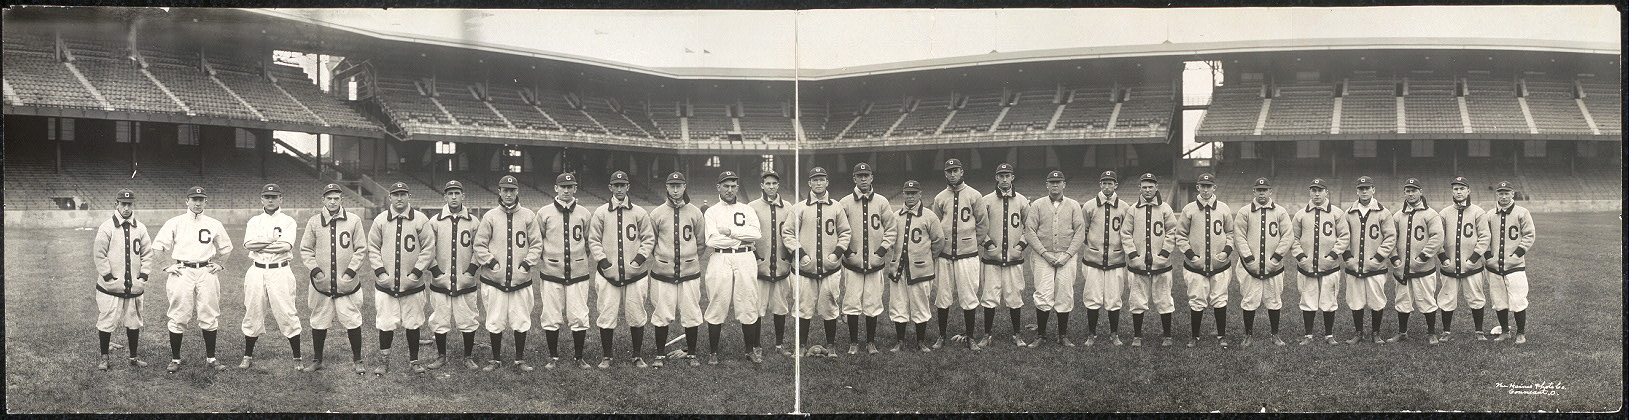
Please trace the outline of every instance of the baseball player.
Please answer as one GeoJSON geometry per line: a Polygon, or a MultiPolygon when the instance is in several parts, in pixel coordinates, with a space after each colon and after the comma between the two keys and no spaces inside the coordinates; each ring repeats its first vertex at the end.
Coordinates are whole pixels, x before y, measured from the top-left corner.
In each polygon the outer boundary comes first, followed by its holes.
{"type": "Polygon", "coordinates": [[[1386,282],[1387,262],[1394,251],[1397,231],[1387,218],[1390,213],[1374,196],[1375,188],[1370,177],[1361,175],[1357,180],[1356,190],[1357,198],[1344,215],[1351,238],[1347,250],[1343,255],[1343,270],[1345,274],[1347,304],[1353,313],[1354,336],[1344,342],[1349,345],[1368,340],[1371,336],[1375,344],[1385,343],[1379,335],[1386,302],[1384,288],[1386,282]],[[1371,312],[1372,322],[1371,331],[1366,333],[1363,327],[1363,312],[1366,307],[1371,312]]]}
{"type": "Polygon", "coordinates": [[[1309,204],[1294,214],[1294,237],[1291,252],[1297,261],[1296,268],[1300,273],[1297,285],[1301,296],[1299,306],[1302,313],[1304,335],[1298,343],[1303,346],[1311,344],[1314,338],[1312,331],[1316,312],[1323,311],[1323,334],[1325,343],[1333,345],[1338,343],[1332,332],[1335,312],[1338,307],[1336,297],[1341,285],[1340,263],[1350,239],[1349,229],[1342,218],[1343,211],[1329,202],[1327,188],[1323,179],[1315,177],[1308,186],[1310,199],[1309,204]]]}
{"type": "Polygon", "coordinates": [[[1271,337],[1274,344],[1280,346],[1287,345],[1278,335],[1279,317],[1282,301],[1284,260],[1289,254],[1293,245],[1292,231],[1293,221],[1287,208],[1277,205],[1273,198],[1272,187],[1266,178],[1259,178],[1253,183],[1254,199],[1246,211],[1236,214],[1235,226],[1239,229],[1235,235],[1236,248],[1240,251],[1240,264],[1248,276],[1240,276],[1241,305],[1245,334],[1240,343],[1240,347],[1249,347],[1254,324],[1255,312],[1264,302],[1268,310],[1271,337]]]}
{"type": "Polygon", "coordinates": [[[1435,333],[1438,283],[1436,275],[1437,265],[1433,258],[1439,251],[1443,241],[1443,229],[1441,217],[1424,200],[1422,186],[1416,178],[1408,178],[1404,186],[1405,202],[1397,213],[1393,214],[1390,220],[1399,236],[1395,245],[1396,253],[1391,256],[1391,275],[1400,285],[1395,291],[1394,306],[1398,312],[1399,320],[1398,334],[1385,341],[1391,343],[1406,341],[1409,314],[1416,309],[1425,315],[1428,332],[1428,344],[1437,344],[1439,340],[1435,333]]]}
{"type": "Polygon", "coordinates": [[[1437,294],[1439,306],[1442,310],[1443,328],[1440,341],[1451,341],[1453,314],[1459,299],[1458,292],[1462,292],[1465,302],[1471,308],[1477,341],[1487,341],[1482,329],[1483,312],[1486,302],[1484,287],[1485,283],[1482,260],[1492,236],[1482,222],[1482,218],[1487,214],[1481,207],[1471,202],[1469,182],[1464,176],[1453,178],[1450,184],[1454,204],[1442,208],[1438,213],[1443,218],[1444,233],[1453,235],[1445,239],[1442,250],[1438,254],[1440,269],[1440,288],[1437,294]]]}
{"type": "Polygon", "coordinates": [[[701,275],[701,237],[704,218],[702,211],[690,202],[687,192],[687,177],[681,172],[675,171],[666,178],[667,199],[665,205],[651,211],[651,222],[653,229],[655,263],[650,268],[652,277],[659,281],[651,283],[649,296],[652,305],[651,324],[656,327],[654,344],[657,355],[651,365],[661,368],[667,356],[662,351],[667,342],[668,325],[676,319],[684,329],[686,349],[671,353],[674,358],[683,357],[691,367],[701,365],[695,356],[699,327],[702,321],[700,282],[695,282],[701,275]]]}
{"type": "Polygon", "coordinates": [[[295,371],[304,371],[301,353],[301,326],[295,303],[295,282],[292,271],[287,266],[292,258],[293,245],[297,239],[298,229],[296,220],[280,211],[281,191],[277,184],[267,184],[260,191],[264,213],[251,218],[246,229],[244,246],[250,253],[252,264],[244,278],[245,316],[241,327],[245,338],[244,355],[238,369],[247,369],[252,366],[253,352],[258,336],[264,332],[264,319],[268,304],[281,333],[288,338],[292,351],[295,371]]]}
{"type": "Polygon", "coordinates": [[[704,211],[705,224],[703,232],[707,246],[713,250],[709,257],[703,280],[709,302],[703,316],[709,327],[709,365],[717,365],[722,326],[733,307],[737,320],[741,325],[746,350],[752,363],[762,363],[762,352],[758,345],[761,336],[758,321],[760,317],[756,260],[752,245],[761,238],[762,230],[755,210],[738,199],[739,178],[733,170],[720,173],[716,187],[720,195],[720,202],[704,211]]]}
{"type": "Polygon", "coordinates": [[[893,219],[894,211],[886,198],[875,194],[872,188],[873,172],[869,163],[861,162],[854,167],[853,176],[855,184],[854,194],[843,197],[839,202],[849,219],[849,225],[857,230],[851,234],[847,255],[844,260],[842,312],[848,316],[849,354],[856,354],[859,348],[857,330],[861,315],[865,315],[866,335],[866,348],[869,355],[878,353],[874,340],[876,320],[883,310],[884,275],[881,271],[886,264],[886,253],[897,239],[897,228],[893,219]]]}
{"type": "Polygon", "coordinates": [[[122,189],[117,193],[114,215],[99,226],[93,241],[92,258],[100,278],[94,287],[99,293],[94,295],[98,311],[96,326],[98,331],[99,349],[102,359],[97,366],[99,370],[108,370],[111,360],[108,352],[114,327],[122,325],[125,329],[128,351],[128,364],[133,367],[146,367],[147,363],[138,359],[137,352],[140,329],[143,325],[140,311],[153,260],[152,243],[146,225],[134,219],[134,193],[128,189],[122,189]]]}
{"type": "Polygon", "coordinates": [[[480,267],[477,273],[483,285],[478,292],[484,309],[485,328],[489,334],[492,357],[482,371],[494,371],[501,367],[502,332],[506,330],[512,331],[515,344],[515,368],[522,373],[535,370],[525,359],[525,338],[532,325],[531,316],[537,294],[528,288],[532,285],[532,271],[539,263],[541,252],[539,222],[536,213],[518,204],[520,190],[518,181],[512,175],[504,175],[499,180],[499,207],[491,209],[480,217],[472,250],[475,261],[480,267]]]}
{"type": "Polygon", "coordinates": [[[481,324],[477,321],[479,281],[474,273],[478,267],[473,258],[473,247],[479,221],[463,204],[464,190],[460,181],[450,180],[443,187],[444,206],[436,217],[430,218],[429,229],[436,241],[433,247],[435,256],[428,271],[432,275],[427,285],[431,292],[427,297],[431,308],[428,323],[433,334],[437,357],[424,368],[437,369],[446,363],[447,334],[455,328],[461,333],[463,340],[463,365],[467,370],[479,368],[472,355],[476,332],[481,324]]]}
{"type": "Polygon", "coordinates": [[[586,283],[594,270],[590,266],[587,239],[591,210],[578,205],[575,195],[579,186],[574,174],[567,172],[557,176],[554,188],[555,196],[551,203],[537,210],[541,234],[538,239],[542,249],[542,260],[539,271],[540,278],[546,282],[540,286],[541,306],[540,325],[544,331],[551,358],[544,368],[549,369],[556,367],[559,357],[557,350],[559,330],[564,323],[572,332],[574,359],[578,367],[586,369],[592,367],[582,358],[588,323],[588,295],[591,284],[586,283]]]}
{"type": "Polygon", "coordinates": [[[1491,300],[1500,324],[1501,334],[1493,341],[1503,341],[1511,337],[1511,330],[1507,322],[1509,313],[1514,312],[1516,325],[1514,339],[1515,344],[1526,343],[1525,332],[1528,286],[1525,256],[1532,247],[1536,234],[1536,229],[1528,210],[1515,204],[1512,183],[1502,180],[1496,187],[1497,208],[1483,218],[1484,229],[1493,235],[1485,256],[1491,300]]]}
{"type": "Polygon", "coordinates": [[[981,305],[985,308],[984,337],[970,346],[975,351],[989,346],[996,304],[1003,303],[1008,307],[1014,342],[1017,347],[1027,346],[1019,336],[1020,329],[1022,301],[1021,292],[1024,286],[1022,267],[1025,252],[1030,248],[1025,237],[1024,218],[1029,202],[1027,198],[1013,189],[1014,169],[1010,163],[1000,163],[996,170],[997,189],[982,197],[975,211],[975,226],[983,252],[981,256],[983,279],[980,292],[981,305]]]}
{"type": "Polygon", "coordinates": [[[183,336],[182,328],[196,316],[204,338],[207,367],[225,371],[227,367],[215,359],[215,348],[219,311],[219,282],[216,274],[222,267],[212,259],[229,255],[234,247],[225,228],[218,220],[203,214],[207,201],[207,195],[202,187],[194,186],[188,190],[187,213],[168,219],[153,239],[153,253],[171,250],[171,257],[177,262],[164,270],[170,275],[166,284],[170,338],[171,360],[166,369],[171,374],[178,372],[180,365],[180,347],[183,336]]]}
{"type": "Polygon", "coordinates": [[[962,309],[965,334],[951,337],[951,341],[961,341],[973,336],[975,310],[979,304],[980,262],[973,257],[977,256],[980,248],[976,226],[974,209],[983,196],[978,191],[964,182],[964,172],[960,160],[952,158],[946,161],[944,169],[947,187],[935,196],[932,211],[940,216],[941,230],[946,233],[947,240],[937,259],[937,275],[934,281],[934,301],[937,311],[939,337],[931,347],[937,349],[943,346],[945,339],[950,307],[954,304],[962,309]]]}
{"type": "Polygon", "coordinates": [[[1116,346],[1123,345],[1118,333],[1120,308],[1122,308],[1126,276],[1123,238],[1120,232],[1130,211],[1129,204],[1117,197],[1118,177],[1113,170],[1102,172],[1099,179],[1100,193],[1083,204],[1083,217],[1087,225],[1086,247],[1080,258],[1084,266],[1082,270],[1084,279],[1083,301],[1088,313],[1088,337],[1085,345],[1094,345],[1097,334],[1097,321],[1101,310],[1108,309],[1111,342],[1116,346]]]}
{"type": "Polygon", "coordinates": [[[789,251],[798,259],[798,299],[794,314],[799,320],[798,332],[799,354],[836,357],[835,347],[840,277],[831,279],[832,274],[840,272],[840,260],[846,253],[851,234],[848,218],[843,207],[830,197],[827,190],[829,184],[827,170],[818,166],[810,169],[807,182],[810,188],[809,197],[796,203],[791,210],[791,218],[796,222],[781,228],[782,241],[789,247],[796,246],[789,251]],[[810,345],[805,353],[800,346],[808,341],[811,320],[817,313],[822,317],[824,327],[825,343],[831,350],[819,345],[810,345]]]}
{"type": "Polygon", "coordinates": [[[632,363],[639,368],[649,367],[640,356],[643,340],[643,328],[649,319],[646,308],[649,285],[644,280],[648,273],[646,264],[654,246],[654,239],[649,216],[645,209],[633,204],[628,194],[631,182],[628,175],[622,171],[615,171],[608,184],[613,199],[594,210],[589,224],[588,249],[597,266],[594,282],[598,315],[595,322],[600,331],[602,358],[598,368],[609,368],[613,352],[613,334],[619,312],[623,315],[630,328],[633,356],[632,363]]]}
{"type": "Polygon", "coordinates": [[[376,311],[376,327],[380,330],[378,364],[374,369],[375,375],[382,376],[388,369],[394,332],[400,327],[406,330],[406,342],[409,352],[409,364],[414,373],[425,373],[425,368],[418,359],[419,331],[425,321],[426,296],[421,293],[427,283],[423,276],[435,257],[435,237],[428,217],[410,206],[411,194],[404,182],[392,183],[389,196],[390,208],[375,217],[368,234],[368,258],[376,276],[374,300],[376,311]]]}
{"type": "Polygon", "coordinates": [[[754,247],[757,259],[758,312],[765,316],[772,316],[776,341],[776,349],[784,355],[791,356],[790,351],[784,347],[786,317],[790,310],[792,287],[791,282],[786,281],[790,276],[793,267],[792,256],[780,232],[786,227],[789,218],[788,207],[790,203],[779,196],[779,176],[774,170],[768,170],[761,174],[761,197],[747,204],[755,211],[761,226],[761,234],[754,247]]]}
{"type": "Polygon", "coordinates": [[[1152,300],[1153,309],[1159,312],[1162,330],[1161,347],[1167,347],[1173,344],[1171,333],[1172,314],[1175,309],[1171,288],[1170,259],[1175,243],[1173,236],[1176,218],[1169,206],[1160,198],[1158,179],[1151,173],[1143,173],[1139,179],[1140,198],[1127,215],[1126,223],[1121,228],[1122,243],[1126,250],[1127,269],[1130,273],[1129,302],[1133,320],[1133,347],[1140,347],[1142,343],[1142,327],[1143,313],[1149,309],[1152,300]]]}
{"type": "Polygon", "coordinates": [[[906,322],[914,323],[919,352],[931,351],[925,340],[927,322],[933,313],[929,303],[933,279],[936,275],[934,256],[941,250],[945,238],[940,230],[937,215],[922,206],[921,193],[921,184],[915,180],[909,180],[903,185],[904,206],[897,214],[901,236],[891,250],[888,264],[884,271],[889,278],[889,317],[894,324],[897,340],[889,352],[899,352],[904,341],[906,322]]]}
{"type": "Polygon", "coordinates": [[[363,283],[356,277],[366,257],[367,250],[363,220],[355,214],[341,208],[343,192],[339,185],[330,183],[323,190],[323,210],[309,219],[304,233],[300,239],[300,253],[303,264],[311,268],[309,277],[312,293],[308,294],[308,306],[311,312],[310,324],[313,334],[313,363],[306,367],[306,371],[313,372],[322,369],[325,338],[329,328],[336,319],[346,329],[355,373],[363,375],[366,371],[361,354],[362,294],[357,294],[363,283]]]}
{"type": "Polygon", "coordinates": [[[1029,204],[1024,218],[1026,242],[1034,245],[1031,253],[1040,258],[1041,263],[1030,263],[1035,285],[1034,298],[1038,328],[1036,338],[1028,344],[1030,348],[1039,347],[1046,333],[1049,314],[1054,311],[1058,314],[1058,343],[1071,348],[1075,345],[1068,337],[1068,317],[1074,306],[1074,291],[1079,270],[1077,259],[1085,238],[1085,220],[1080,202],[1065,196],[1066,180],[1062,171],[1052,170],[1045,180],[1048,196],[1039,198],[1029,204]]]}
{"type": "Polygon", "coordinates": [[[1233,254],[1232,239],[1235,235],[1231,207],[1215,197],[1215,178],[1213,174],[1203,172],[1196,181],[1197,196],[1194,202],[1185,205],[1173,229],[1175,249],[1187,258],[1183,261],[1184,275],[1189,298],[1191,338],[1187,346],[1191,348],[1198,345],[1204,309],[1213,309],[1215,329],[1219,346],[1226,348],[1226,309],[1229,285],[1232,277],[1231,264],[1233,254]]]}

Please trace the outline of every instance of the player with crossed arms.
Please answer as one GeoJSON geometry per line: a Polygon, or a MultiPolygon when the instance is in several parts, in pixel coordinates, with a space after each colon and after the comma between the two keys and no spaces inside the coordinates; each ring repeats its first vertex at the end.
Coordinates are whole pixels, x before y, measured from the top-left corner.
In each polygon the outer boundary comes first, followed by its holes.
{"type": "Polygon", "coordinates": [[[707,246],[713,250],[708,259],[704,280],[708,301],[704,314],[709,330],[709,366],[718,364],[719,345],[723,324],[733,308],[735,318],[741,325],[746,350],[751,361],[757,364],[762,364],[762,352],[758,344],[761,336],[758,322],[760,318],[756,259],[752,245],[761,237],[762,231],[755,209],[739,200],[739,178],[733,170],[720,173],[716,187],[721,201],[704,211],[705,224],[703,233],[707,246]]]}
{"type": "Polygon", "coordinates": [[[251,368],[256,340],[264,330],[264,319],[268,301],[274,319],[291,346],[295,371],[302,371],[301,344],[301,327],[295,303],[295,282],[292,271],[287,267],[291,259],[298,228],[295,219],[280,211],[281,191],[277,184],[268,184],[260,190],[264,212],[251,218],[246,229],[244,245],[253,261],[244,279],[245,316],[242,323],[242,330],[245,338],[244,355],[238,369],[251,368]]]}

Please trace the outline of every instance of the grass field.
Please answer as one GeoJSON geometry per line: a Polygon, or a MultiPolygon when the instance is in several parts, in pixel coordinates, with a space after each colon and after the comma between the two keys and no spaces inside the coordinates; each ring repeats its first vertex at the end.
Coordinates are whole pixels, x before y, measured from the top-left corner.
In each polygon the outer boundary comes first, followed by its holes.
{"type": "MultiPolygon", "coordinates": [[[[913,351],[804,360],[802,375],[802,412],[965,412],[1182,411],[1189,412],[1454,410],[1459,411],[1620,411],[1624,393],[1622,221],[1616,213],[1537,214],[1539,237],[1532,253],[1528,344],[1472,342],[1470,312],[1462,307],[1456,317],[1456,341],[1431,347],[1418,338],[1405,344],[1217,348],[1213,338],[1194,350],[1181,346],[1189,336],[1182,281],[1175,282],[1178,307],[1173,327],[1179,345],[1169,348],[1099,346],[1063,348],[1050,342],[1037,349],[1017,349],[1001,338],[980,354],[960,346],[922,355],[913,351]],[[1553,395],[1518,395],[1500,384],[1560,383],[1553,395]]],[[[739,327],[726,325],[722,365],[639,370],[626,365],[627,332],[618,331],[619,365],[606,371],[568,368],[524,374],[443,369],[421,377],[408,376],[400,349],[391,376],[375,379],[332,368],[315,374],[292,372],[284,340],[267,339],[257,346],[257,366],[249,371],[210,372],[203,370],[201,337],[191,330],[183,347],[184,369],[177,376],[163,373],[167,357],[162,276],[150,287],[140,353],[153,365],[135,372],[120,364],[108,372],[96,371],[92,269],[85,260],[92,231],[10,230],[5,234],[7,412],[454,412],[783,413],[793,408],[792,359],[773,354],[757,367],[740,355],[739,327]]],[[[222,273],[221,359],[233,363],[241,353],[241,281],[248,259],[238,250],[222,273]]],[[[1282,336],[1291,341],[1302,333],[1294,281],[1286,281],[1282,336]]],[[[341,334],[330,334],[327,359],[343,361],[349,352],[341,334]]],[[[540,333],[528,338],[529,357],[540,367],[546,350],[540,333]]],[[[1338,337],[1345,340],[1352,327],[1344,304],[1335,323],[1338,337]]],[[[365,346],[376,347],[370,303],[364,311],[365,346]]],[[[1230,339],[1243,334],[1237,305],[1231,305],[1230,339]]],[[[879,347],[893,344],[892,324],[878,325],[879,347]]],[[[1070,326],[1078,342],[1084,337],[1085,315],[1077,313],[1070,326]]],[[[1006,311],[997,311],[996,336],[1009,334],[1006,311]]],[[[1158,316],[1148,317],[1144,334],[1158,336],[1158,316]]],[[[1396,312],[1387,311],[1383,332],[1395,332],[1396,312]]],[[[597,338],[591,330],[586,355],[598,358],[597,338]]],[[[1258,314],[1258,339],[1265,339],[1266,314],[1258,314]]],[[[961,332],[960,315],[952,311],[951,333],[961,332]]],[[[1423,318],[1415,315],[1410,331],[1424,332],[1423,318]]],[[[1122,314],[1122,333],[1129,336],[1130,314],[1122,314]]],[[[1032,306],[1024,308],[1024,324],[1034,323],[1032,306]]],[[[561,352],[569,357],[569,339],[562,339],[561,352]]],[[[488,351],[483,336],[476,355],[488,351]]],[[[1497,325],[1490,310],[1485,324],[1497,325]]]]}

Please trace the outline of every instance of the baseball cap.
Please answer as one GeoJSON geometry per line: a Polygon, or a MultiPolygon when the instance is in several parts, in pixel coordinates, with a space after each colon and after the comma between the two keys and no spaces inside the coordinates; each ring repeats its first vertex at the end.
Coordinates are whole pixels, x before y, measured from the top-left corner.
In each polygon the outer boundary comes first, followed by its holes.
{"type": "Polygon", "coordinates": [[[1514,191],[1513,184],[1508,181],[1500,181],[1497,185],[1495,191],[1514,191]]]}
{"type": "Polygon", "coordinates": [[[448,180],[445,184],[442,190],[444,194],[447,190],[457,189],[461,191],[464,189],[460,181],[454,180],[448,180]]]}
{"type": "Polygon", "coordinates": [[[203,188],[199,186],[194,186],[189,189],[188,198],[201,197],[206,198],[208,197],[203,188]]]}
{"type": "Polygon", "coordinates": [[[915,180],[909,180],[905,182],[902,190],[905,192],[922,192],[921,187],[919,182],[915,180]]]}
{"type": "Polygon", "coordinates": [[[868,175],[873,173],[871,167],[868,163],[863,162],[856,164],[852,173],[854,175],[868,175]]]}
{"type": "Polygon", "coordinates": [[[779,177],[777,172],[771,169],[772,170],[766,170],[761,173],[761,178],[775,177],[778,181],[779,177]]]}
{"type": "Polygon", "coordinates": [[[671,173],[666,179],[666,184],[687,184],[687,178],[682,172],[676,171],[671,173]]]}
{"type": "Polygon", "coordinates": [[[281,196],[281,192],[280,187],[273,183],[271,184],[267,184],[263,187],[261,191],[263,196],[281,196]]]}
{"type": "Polygon", "coordinates": [[[1366,187],[1364,186],[1372,187],[1374,186],[1372,178],[1368,176],[1360,176],[1357,180],[1357,187],[1366,187]]]}
{"type": "Polygon", "coordinates": [[[399,192],[410,192],[406,184],[402,182],[397,182],[392,184],[389,193],[393,194],[399,192]]]}
{"type": "Polygon", "coordinates": [[[1267,178],[1261,177],[1262,178],[1257,178],[1253,184],[1254,189],[1271,189],[1272,187],[1267,178]]]}
{"type": "Polygon", "coordinates": [[[822,167],[816,166],[811,169],[808,176],[809,178],[824,177],[828,176],[827,170],[822,167]]]}
{"type": "Polygon", "coordinates": [[[338,192],[343,193],[343,189],[337,184],[333,183],[328,183],[325,187],[322,194],[326,194],[332,192],[338,192]]]}
{"type": "Polygon", "coordinates": [[[943,169],[947,171],[951,169],[960,168],[963,166],[960,160],[955,158],[951,158],[946,161],[943,169]]]}
{"type": "Polygon", "coordinates": [[[1108,180],[1113,181],[1118,181],[1118,177],[1114,170],[1105,170],[1100,176],[1100,181],[1108,180]]]}
{"type": "Polygon", "coordinates": [[[1014,166],[1008,163],[1000,163],[997,167],[995,171],[996,174],[1000,174],[1005,173],[1010,174],[1014,172],[1014,166]]]}
{"type": "Polygon", "coordinates": [[[577,186],[577,180],[575,176],[570,172],[566,172],[558,175],[555,182],[555,186],[577,186]]]}
{"type": "Polygon", "coordinates": [[[518,182],[514,176],[506,175],[502,176],[498,182],[498,186],[501,188],[519,188],[518,182]]]}
{"type": "Polygon", "coordinates": [[[630,184],[631,182],[628,175],[623,171],[617,171],[612,174],[610,179],[609,184],[613,185],[620,184],[630,184]]]}
{"type": "Polygon", "coordinates": [[[1405,180],[1404,187],[1406,188],[1411,187],[1419,189],[1423,189],[1420,184],[1419,180],[1416,178],[1409,178],[1405,180]]]}
{"type": "Polygon", "coordinates": [[[1153,182],[1158,183],[1158,181],[1154,174],[1150,173],[1145,173],[1140,176],[1139,181],[1149,181],[1153,182]]]}
{"type": "Polygon", "coordinates": [[[133,191],[129,189],[120,189],[117,194],[116,201],[122,203],[133,203],[135,199],[134,196],[133,191]]]}
{"type": "Polygon", "coordinates": [[[1048,175],[1046,179],[1047,182],[1056,181],[1066,181],[1066,177],[1061,171],[1057,170],[1052,170],[1048,175]]]}
{"type": "Polygon", "coordinates": [[[1323,189],[1327,189],[1326,185],[1324,180],[1320,178],[1314,178],[1310,183],[1308,187],[1309,189],[1314,188],[1323,189]]]}
{"type": "Polygon", "coordinates": [[[1199,185],[1215,185],[1214,175],[1209,173],[1203,173],[1199,175],[1197,183],[1199,185]]]}
{"type": "Polygon", "coordinates": [[[1462,176],[1457,176],[1451,181],[1450,185],[1459,185],[1469,187],[1468,181],[1469,180],[1462,176]]]}
{"type": "Polygon", "coordinates": [[[717,180],[717,183],[722,183],[729,180],[739,180],[739,178],[734,171],[727,170],[720,173],[717,180]]]}

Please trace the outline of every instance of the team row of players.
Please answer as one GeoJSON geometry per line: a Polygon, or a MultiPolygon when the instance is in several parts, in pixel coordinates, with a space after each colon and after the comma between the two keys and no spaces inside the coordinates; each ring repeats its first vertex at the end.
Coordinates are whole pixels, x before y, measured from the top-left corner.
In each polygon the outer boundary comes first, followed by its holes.
{"type": "MultiPolygon", "coordinates": [[[[1406,340],[1407,315],[1417,309],[1426,315],[1430,342],[1436,343],[1435,314],[1442,309],[1446,339],[1460,290],[1472,309],[1479,339],[1486,288],[1504,327],[1507,311],[1515,311],[1518,334],[1525,328],[1525,256],[1534,236],[1531,217],[1511,200],[1509,183],[1499,184],[1499,209],[1487,213],[1469,201],[1468,180],[1454,179],[1455,203],[1437,212],[1424,203],[1417,180],[1407,181],[1403,208],[1393,213],[1373,199],[1373,185],[1366,176],[1358,181],[1359,200],[1345,213],[1328,201],[1323,180],[1312,180],[1308,205],[1295,211],[1275,203],[1267,179],[1257,179],[1253,203],[1237,212],[1214,198],[1214,176],[1200,176],[1198,199],[1176,214],[1158,195],[1158,180],[1149,173],[1139,178],[1140,195],[1132,205],[1116,197],[1118,178],[1111,170],[1099,176],[1100,193],[1083,204],[1064,196],[1065,176],[1057,170],[1047,176],[1048,196],[1032,201],[1012,190],[1012,165],[997,166],[997,190],[983,196],[963,183],[961,163],[953,158],[944,165],[948,186],[929,203],[915,180],[904,183],[904,206],[897,209],[872,191],[872,167],[854,167],[855,192],[833,199],[824,169],[808,172],[809,196],[790,201],[780,198],[778,174],[762,175],[763,198],[740,204],[737,176],[729,170],[719,176],[720,203],[703,211],[688,202],[684,173],[667,177],[668,202],[649,210],[629,203],[627,174],[612,174],[612,202],[590,211],[575,203],[576,180],[570,173],[557,177],[555,202],[535,212],[518,205],[519,185],[508,175],[499,180],[500,206],[477,218],[462,206],[462,186],[453,180],[443,189],[446,206],[433,218],[411,209],[406,185],[392,185],[390,205],[365,232],[359,217],[338,207],[343,190],[329,185],[323,212],[312,217],[298,243],[309,277],[315,359],[308,367],[299,363],[300,325],[293,303],[295,282],[289,268],[296,225],[278,210],[281,192],[274,184],[262,191],[266,213],[250,220],[245,243],[255,261],[245,277],[245,356],[239,367],[248,368],[268,303],[302,370],[321,370],[323,339],[335,318],[348,330],[356,372],[365,373],[360,351],[360,268],[372,268],[381,348],[375,374],[386,372],[394,329],[406,327],[411,369],[418,372],[444,365],[446,334],[457,328],[464,336],[464,365],[476,369],[471,353],[481,306],[494,353],[484,370],[499,369],[502,331],[513,332],[517,370],[530,371],[523,352],[535,296],[542,295],[542,322],[555,366],[557,333],[565,325],[573,332],[576,364],[588,367],[581,354],[588,323],[587,287],[596,288],[603,368],[610,365],[612,333],[620,315],[631,326],[636,366],[647,365],[639,355],[645,324],[656,326],[656,366],[672,355],[696,364],[697,327],[710,324],[710,363],[716,363],[720,330],[733,305],[751,361],[762,362],[758,319],[772,317],[780,350],[788,311],[799,320],[804,344],[814,315],[823,318],[827,345],[834,345],[838,314],[849,316],[849,354],[858,352],[860,317],[865,317],[867,351],[875,353],[874,330],[885,305],[902,341],[907,323],[915,324],[920,350],[942,347],[950,306],[963,308],[966,341],[974,351],[989,345],[995,307],[1007,305],[1017,346],[1025,266],[1033,272],[1035,308],[1041,337],[1053,312],[1059,316],[1058,341],[1066,346],[1077,278],[1085,280],[1082,300],[1088,312],[1088,346],[1095,342],[1098,312],[1107,309],[1112,342],[1121,344],[1117,325],[1129,281],[1134,346],[1141,346],[1142,314],[1153,307],[1161,316],[1164,345],[1170,345],[1173,265],[1182,265],[1188,285],[1194,347],[1205,308],[1214,308],[1219,342],[1226,347],[1225,305],[1237,255],[1247,347],[1256,309],[1266,303],[1275,344],[1286,258],[1301,272],[1302,308],[1308,345],[1316,312],[1324,312],[1324,337],[1330,344],[1336,293],[1344,282],[1356,332],[1348,344],[1364,339],[1362,310],[1370,309],[1377,343],[1386,276],[1395,279],[1400,334],[1388,341],[1406,340]],[[417,355],[418,329],[429,318],[439,357],[422,365],[417,355]],[[663,355],[668,324],[676,321],[686,329],[687,349],[663,355]],[[940,337],[930,346],[922,339],[936,308],[940,337]],[[974,339],[975,309],[985,308],[984,336],[974,339]],[[538,293],[530,291],[534,275],[544,281],[538,293]],[[712,250],[703,274],[702,246],[712,250]],[[700,277],[710,302],[702,309],[700,277]],[[793,277],[802,296],[790,300],[793,277]]],[[[206,195],[196,186],[189,193],[189,213],[168,221],[146,248],[145,227],[130,220],[133,196],[121,191],[119,212],[99,229],[96,245],[102,353],[115,326],[125,324],[134,359],[141,289],[155,251],[172,250],[170,289],[171,371],[178,369],[181,332],[195,311],[205,335],[207,364],[224,369],[213,357],[218,265],[210,260],[230,253],[231,245],[219,223],[201,214],[206,195]],[[112,258],[121,227],[125,238],[123,273],[112,258]]],[[[796,353],[836,356],[833,350],[816,344],[796,353]]]]}

